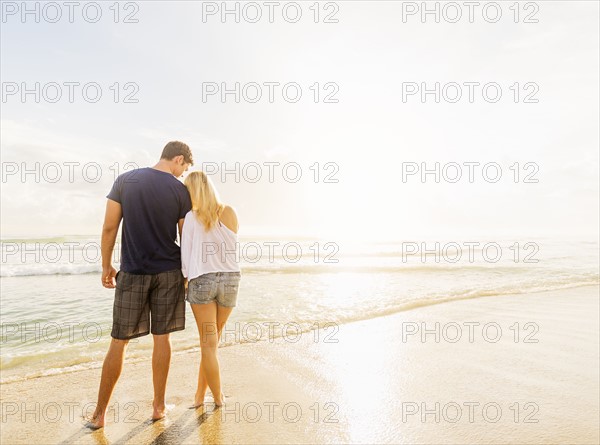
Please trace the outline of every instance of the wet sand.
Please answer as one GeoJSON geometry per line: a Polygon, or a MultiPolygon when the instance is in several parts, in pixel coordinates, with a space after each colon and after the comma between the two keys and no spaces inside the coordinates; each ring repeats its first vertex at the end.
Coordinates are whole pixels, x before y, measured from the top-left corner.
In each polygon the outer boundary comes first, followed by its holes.
{"type": "Polygon", "coordinates": [[[112,400],[106,427],[95,432],[85,428],[81,415],[93,411],[101,369],[93,369],[5,384],[0,388],[1,406],[0,440],[2,444],[100,443],[163,444],[231,443],[599,443],[599,287],[593,286],[534,294],[480,298],[435,305],[286,338],[220,348],[219,353],[227,405],[216,410],[208,399],[204,408],[191,409],[197,376],[199,351],[174,354],[167,389],[167,401],[174,406],[166,420],[150,423],[152,388],[150,360],[126,364],[112,400]]]}

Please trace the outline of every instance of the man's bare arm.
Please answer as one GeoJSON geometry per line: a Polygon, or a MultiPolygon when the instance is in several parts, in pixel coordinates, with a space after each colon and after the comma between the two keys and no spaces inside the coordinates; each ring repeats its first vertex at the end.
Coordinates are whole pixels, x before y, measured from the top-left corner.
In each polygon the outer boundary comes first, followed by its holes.
{"type": "MultiPolygon", "coordinates": [[[[181,218],[178,222],[179,237],[180,243],[180,247],[181,245],[183,224],[184,224],[185,219],[181,218]]],[[[187,278],[185,278],[184,283],[185,291],[187,297],[187,290],[188,282],[187,278]]]]}
{"type": "Polygon", "coordinates": [[[101,244],[102,266],[103,270],[102,275],[102,283],[105,288],[115,288],[114,278],[116,275],[116,270],[112,265],[112,256],[116,238],[122,217],[122,211],[121,204],[108,198],[105,213],[105,218],[102,231],[101,244]]]}
{"type": "Polygon", "coordinates": [[[184,220],[183,218],[178,221],[179,237],[180,242],[181,244],[182,234],[182,230],[185,219],[184,220]]]}

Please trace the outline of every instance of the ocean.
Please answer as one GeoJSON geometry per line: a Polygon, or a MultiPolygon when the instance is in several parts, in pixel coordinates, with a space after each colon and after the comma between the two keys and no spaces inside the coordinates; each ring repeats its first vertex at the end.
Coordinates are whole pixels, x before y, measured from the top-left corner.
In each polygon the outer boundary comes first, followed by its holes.
{"type": "MultiPolygon", "coordinates": [[[[224,346],[245,342],[266,341],[282,335],[292,343],[299,332],[319,332],[335,341],[335,334],[344,323],[386,315],[416,307],[469,298],[514,294],[527,294],[544,291],[599,284],[599,247],[597,241],[547,239],[519,239],[406,240],[368,243],[355,242],[335,243],[313,238],[241,238],[238,252],[242,273],[238,304],[229,319],[221,341],[224,346]]],[[[0,383],[101,366],[110,338],[114,290],[104,289],[100,283],[100,241],[98,237],[65,236],[39,239],[2,238],[2,265],[0,273],[0,383]]],[[[198,347],[198,332],[188,304],[185,330],[171,335],[174,354],[198,347]]],[[[152,347],[151,336],[131,340],[126,359],[132,361],[147,358],[152,347]]],[[[114,258],[118,270],[118,242],[114,258]]]]}

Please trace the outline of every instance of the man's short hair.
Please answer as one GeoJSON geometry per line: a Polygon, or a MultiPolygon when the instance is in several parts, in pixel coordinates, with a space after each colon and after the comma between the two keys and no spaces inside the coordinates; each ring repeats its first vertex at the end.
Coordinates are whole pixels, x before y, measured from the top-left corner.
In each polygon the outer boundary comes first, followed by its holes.
{"type": "Polygon", "coordinates": [[[192,153],[188,145],[182,142],[178,141],[171,141],[166,144],[161,155],[161,159],[171,160],[175,157],[181,155],[185,156],[183,161],[193,166],[193,160],[192,153]]]}

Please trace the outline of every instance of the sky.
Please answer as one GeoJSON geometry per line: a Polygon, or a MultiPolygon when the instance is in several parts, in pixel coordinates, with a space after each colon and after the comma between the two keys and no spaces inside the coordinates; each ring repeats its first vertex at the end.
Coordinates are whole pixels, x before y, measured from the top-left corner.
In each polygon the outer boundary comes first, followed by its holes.
{"type": "MultiPolygon", "coordinates": [[[[145,2],[121,3],[116,24],[112,2],[102,3],[102,17],[94,24],[94,9],[75,10],[71,24],[64,4],[60,20],[51,24],[56,11],[40,9],[39,24],[32,13],[23,17],[4,1],[1,28],[1,212],[2,238],[100,234],[107,194],[116,175],[129,168],[155,165],[166,142],[180,139],[192,147],[196,168],[220,169],[212,178],[223,201],[237,208],[242,234],[313,235],[396,240],[416,235],[439,236],[504,235],[598,238],[599,3],[548,1],[521,3],[517,24],[510,2],[501,2],[502,17],[492,24],[477,9],[470,24],[466,7],[457,23],[431,16],[407,15],[411,7],[422,2],[321,2],[316,24],[313,2],[299,2],[302,16],[293,24],[295,6],[280,1],[270,24],[265,2],[239,3],[240,18],[206,14],[222,2],[145,2]],[[407,94],[412,87],[433,89],[440,82],[439,104],[433,95],[407,94]],[[33,90],[39,81],[40,98],[20,95],[23,87],[33,90]],[[432,169],[440,164],[440,181],[432,173],[420,179],[421,168],[432,169]],[[239,81],[239,103],[234,94],[220,95],[222,87],[233,90],[239,81]],[[494,84],[501,88],[501,99],[492,103],[494,84]],[[443,179],[454,178],[457,164],[463,175],[456,183],[443,179]],[[474,81],[472,102],[468,100],[469,83],[474,81]],[[257,4],[263,16],[250,24],[257,10],[257,4]],[[72,103],[68,97],[70,82],[74,82],[72,103]],[[481,85],[493,86],[484,98],[481,85]],[[473,165],[473,182],[468,181],[469,165],[473,165]],[[224,168],[241,174],[220,175],[224,168]],[[94,101],[97,84],[103,96],[94,101]],[[459,85],[463,96],[453,103],[459,85]],[[292,102],[299,87],[302,94],[297,102],[292,102]],[[502,177],[492,183],[499,166],[502,177]]],[[[446,8],[446,18],[452,19],[454,12],[446,8]]]]}

